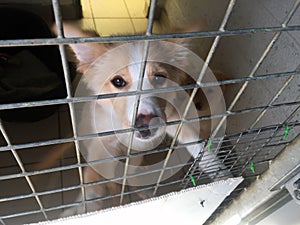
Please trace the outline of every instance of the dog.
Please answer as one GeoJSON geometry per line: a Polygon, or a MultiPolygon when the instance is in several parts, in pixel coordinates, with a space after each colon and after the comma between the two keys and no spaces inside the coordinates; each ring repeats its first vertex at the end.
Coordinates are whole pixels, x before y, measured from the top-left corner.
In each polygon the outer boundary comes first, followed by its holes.
{"type": "MultiPolygon", "coordinates": [[[[83,170],[84,183],[91,183],[107,179],[111,182],[85,186],[85,198],[89,200],[109,195],[115,196],[110,202],[105,205],[104,201],[96,201],[87,204],[87,211],[96,210],[120,204],[120,194],[125,185],[130,187],[145,186],[157,183],[159,178],[150,173],[139,176],[134,175],[156,168],[161,168],[169,164],[167,160],[148,166],[144,166],[142,152],[157,148],[167,136],[176,137],[177,141],[173,141],[167,158],[171,163],[177,143],[195,143],[186,146],[189,156],[195,159],[201,154],[203,156],[197,166],[213,180],[230,175],[221,161],[214,152],[204,150],[204,142],[198,141],[208,139],[220,120],[217,118],[198,121],[196,118],[225,112],[225,106],[222,89],[218,86],[201,88],[197,90],[181,88],[195,84],[204,63],[189,49],[190,39],[185,38],[160,41],[137,41],[121,43],[76,43],[69,45],[77,58],[77,69],[82,76],[77,86],[76,96],[101,96],[97,100],[78,104],[75,108],[78,126],[77,135],[99,134],[98,137],[80,141],[80,150],[89,165],[83,170]],[[168,88],[176,88],[178,90],[154,92],[158,90],[164,90],[168,88]],[[194,95],[193,101],[189,100],[191,95],[194,95]],[[137,154],[128,158],[128,154],[137,154]],[[114,93],[110,98],[104,97],[114,93]],[[120,157],[124,160],[113,160],[120,157]],[[116,177],[123,178],[116,181],[116,177]],[[180,123],[183,119],[184,123],[180,123]]],[[[98,35],[94,32],[82,30],[71,24],[64,23],[64,32],[66,37],[93,37],[98,35]]],[[[212,73],[209,68],[203,77],[202,82],[212,82],[220,79],[221,73],[212,73]]],[[[152,196],[153,190],[137,194],[142,200],[152,196]]],[[[66,214],[73,214],[83,212],[82,208],[77,207],[72,209],[66,214]]],[[[184,31],[198,31],[199,29],[192,28],[184,31]]]]}

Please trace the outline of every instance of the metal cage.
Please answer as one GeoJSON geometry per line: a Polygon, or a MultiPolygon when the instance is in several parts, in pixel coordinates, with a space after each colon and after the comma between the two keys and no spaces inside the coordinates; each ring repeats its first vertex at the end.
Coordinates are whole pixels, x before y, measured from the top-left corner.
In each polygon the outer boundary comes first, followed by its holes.
{"type": "MultiPolygon", "coordinates": [[[[137,192],[152,190],[155,196],[174,190],[180,190],[197,185],[212,182],[207,175],[199,170],[197,162],[202,159],[201,153],[197,158],[186,163],[168,166],[168,156],[172,151],[196,143],[189,143],[167,146],[135,154],[128,151],[128,154],[117,158],[103,160],[124,160],[127,165],[130,158],[141,155],[161,154],[164,159],[164,163],[161,169],[153,172],[157,178],[157,182],[152,185],[129,191],[125,188],[126,180],[130,176],[125,171],[123,175],[111,181],[121,180],[123,185],[121,193],[116,196],[103,196],[92,199],[85,200],[85,187],[110,181],[102,180],[91,183],[84,183],[83,176],[83,168],[89,165],[81,157],[79,146],[80,141],[110,134],[94,134],[82,136],[77,135],[74,108],[76,103],[121,96],[115,94],[80,97],[74,97],[72,93],[70,66],[67,60],[66,45],[75,43],[94,42],[100,43],[111,42],[124,42],[142,40],[147,41],[180,38],[210,39],[212,41],[201,73],[205,72],[207,66],[211,64],[221,42],[226,38],[238,38],[242,36],[266,34],[270,37],[265,43],[265,47],[261,52],[260,56],[250,63],[251,69],[242,73],[245,75],[216,82],[202,83],[200,74],[197,84],[187,86],[182,88],[191,90],[218,85],[235,85],[236,91],[229,102],[225,113],[209,116],[221,119],[218,128],[227,120],[231,123],[243,123],[243,118],[254,118],[239,129],[228,131],[226,135],[221,137],[212,136],[208,139],[197,141],[205,144],[204,151],[216,152],[221,160],[234,176],[243,176],[245,180],[219,207],[205,224],[210,224],[240,193],[268,169],[270,162],[276,158],[299,134],[299,67],[292,65],[284,71],[272,68],[270,73],[259,70],[273,48],[283,48],[280,44],[280,37],[285,34],[297,33],[299,38],[300,28],[299,20],[290,23],[299,10],[300,0],[295,0],[283,20],[276,26],[271,26],[229,29],[227,27],[233,12],[238,9],[238,0],[229,0],[219,28],[209,31],[163,34],[152,34],[155,10],[158,2],[151,0],[149,12],[147,29],[144,34],[119,36],[97,37],[65,38],[63,34],[62,19],[59,0],[52,0],[53,11],[58,33],[57,38],[14,39],[6,40],[0,40],[0,47],[58,46],[63,70],[63,80],[65,85],[66,97],[46,100],[6,103],[0,105],[0,110],[6,110],[41,107],[57,105],[64,107],[62,111],[66,115],[61,126],[71,130],[72,136],[63,135],[59,137],[44,137],[28,142],[15,142],[11,137],[14,128],[8,128],[9,124],[0,120],[0,127],[3,143],[0,147],[3,163],[1,170],[0,181],[2,193],[0,199],[0,223],[4,225],[22,222],[35,222],[57,218],[60,212],[69,207],[80,205],[93,201],[104,201],[111,198],[120,197],[122,202],[123,198],[137,192]],[[25,157],[33,153],[39,156],[44,156],[51,152],[52,146],[63,146],[68,143],[73,144],[74,152],[64,156],[60,165],[40,170],[32,170],[32,164],[25,157]],[[261,82],[273,84],[276,89],[271,95],[267,102],[260,104],[250,102],[244,107],[237,107],[240,98],[261,82]],[[51,174],[61,180],[61,185],[39,186],[35,179],[47,180],[51,174]],[[164,173],[177,167],[183,169],[173,179],[161,182],[164,173]],[[62,195],[73,196],[75,192],[81,193],[81,201],[61,201],[62,195]],[[67,184],[62,184],[67,176],[74,178],[67,184]],[[268,120],[264,118],[280,114],[280,117],[268,120]],[[11,186],[18,187],[18,191],[10,191],[11,186]],[[21,209],[15,210],[14,205],[22,205],[21,209]]],[[[137,95],[143,94],[142,90],[134,93],[125,91],[122,96],[137,95]]],[[[174,121],[166,125],[183,124],[187,121],[174,121]]],[[[126,130],[112,131],[112,133],[119,132],[133,132],[136,128],[126,130]]],[[[299,42],[294,39],[295,48],[300,49],[299,42]]],[[[151,90],[158,93],[169,90],[151,90]]],[[[200,117],[193,120],[200,120],[210,119],[200,117]]],[[[299,59],[299,51],[294,57],[299,59]]],[[[34,125],[28,125],[28,129],[32,129],[34,125]]],[[[265,90],[261,90],[263,96],[265,90]]],[[[135,174],[139,176],[144,174],[135,174]]]]}

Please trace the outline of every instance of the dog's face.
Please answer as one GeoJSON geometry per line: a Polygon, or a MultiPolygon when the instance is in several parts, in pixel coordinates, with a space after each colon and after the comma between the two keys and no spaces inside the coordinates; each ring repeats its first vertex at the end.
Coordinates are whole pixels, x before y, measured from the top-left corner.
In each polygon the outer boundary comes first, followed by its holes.
{"type": "MultiPolygon", "coordinates": [[[[111,98],[99,101],[99,110],[103,111],[103,108],[111,109],[109,113],[111,117],[111,120],[114,130],[128,128],[133,126],[136,128],[142,128],[134,133],[134,138],[144,146],[149,142],[155,142],[155,138],[160,138],[164,132],[164,128],[158,126],[166,120],[165,110],[166,102],[162,95],[156,94],[142,94],[138,100],[136,95],[123,97],[111,98]],[[134,119],[133,115],[136,115],[134,119]]],[[[143,65],[137,60],[130,60],[134,63],[130,63],[123,68],[110,75],[103,85],[98,94],[120,93],[129,92],[135,92],[140,89],[145,90],[156,88],[163,88],[171,85],[171,82],[168,78],[168,73],[163,67],[156,63],[146,63],[142,83],[140,77],[143,65]]],[[[118,138],[122,138],[120,134],[118,138]]],[[[128,137],[124,136],[125,140],[128,137]]]]}
{"type": "MultiPolygon", "coordinates": [[[[142,90],[146,91],[178,86],[182,85],[186,78],[186,74],[181,70],[164,62],[160,62],[159,57],[161,50],[169,60],[177,53],[164,42],[153,42],[149,43],[147,62],[143,63],[145,52],[146,42],[134,42],[121,45],[109,45],[110,49],[96,59],[84,73],[84,79],[88,87],[92,90],[92,94],[131,93],[135,93],[142,90]]],[[[153,148],[160,144],[166,133],[166,129],[164,125],[170,113],[179,113],[175,107],[180,95],[184,92],[187,99],[181,100],[180,105],[189,98],[185,90],[180,93],[172,91],[165,93],[145,93],[139,96],[135,94],[129,96],[110,98],[104,99],[97,101],[97,112],[94,116],[100,115],[105,111],[105,116],[99,117],[99,121],[96,124],[98,132],[107,129],[113,130],[124,129],[134,127],[138,129],[134,133],[132,144],[134,150],[143,150],[153,148]],[[112,125],[106,124],[103,129],[101,121],[104,117],[110,121],[112,125]]],[[[119,141],[127,146],[130,138],[128,134],[118,134],[119,141]]],[[[174,62],[175,64],[184,63],[182,58],[174,62]]]]}
{"type": "MultiPolygon", "coordinates": [[[[78,69],[83,75],[84,81],[93,95],[130,92],[137,93],[142,90],[145,91],[152,89],[180,86],[195,83],[194,79],[184,72],[188,65],[190,72],[194,68],[187,58],[187,49],[183,48],[177,48],[174,43],[169,45],[167,42],[150,42],[147,49],[146,42],[133,42],[135,43],[117,44],[98,44],[94,43],[74,44],[71,46],[77,57],[78,61],[78,69]],[[146,63],[142,60],[145,56],[145,51],[148,51],[146,63]]],[[[163,125],[168,119],[174,116],[178,118],[183,112],[182,106],[185,106],[188,100],[188,95],[186,91],[174,91],[163,93],[150,93],[139,95],[132,95],[121,97],[106,98],[98,101],[95,107],[95,125],[98,132],[128,128],[132,127],[139,128],[134,134],[132,142],[133,149],[140,150],[144,150],[153,148],[157,146],[165,136],[166,129],[163,125]]],[[[87,37],[91,36],[91,32],[86,32],[79,30],[72,26],[66,24],[65,29],[66,37],[87,37]]],[[[202,103],[197,102],[199,110],[205,115],[209,115],[209,106],[206,99],[202,97],[203,93],[194,98],[202,103]]],[[[121,143],[127,146],[130,140],[129,133],[117,135],[121,143]]],[[[214,95],[209,89],[207,95],[214,95]]],[[[198,69],[195,74],[198,75],[198,69]]]]}

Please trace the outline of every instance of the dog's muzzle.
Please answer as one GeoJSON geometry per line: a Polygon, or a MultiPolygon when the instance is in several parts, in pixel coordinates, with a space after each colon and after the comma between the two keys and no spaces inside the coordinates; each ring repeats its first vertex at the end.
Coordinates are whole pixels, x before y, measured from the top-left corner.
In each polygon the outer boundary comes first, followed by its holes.
{"type": "Polygon", "coordinates": [[[135,128],[139,128],[138,129],[135,133],[137,137],[142,139],[146,139],[150,138],[154,136],[158,130],[162,120],[158,115],[150,114],[139,114],[136,119],[135,124],[135,128]]]}

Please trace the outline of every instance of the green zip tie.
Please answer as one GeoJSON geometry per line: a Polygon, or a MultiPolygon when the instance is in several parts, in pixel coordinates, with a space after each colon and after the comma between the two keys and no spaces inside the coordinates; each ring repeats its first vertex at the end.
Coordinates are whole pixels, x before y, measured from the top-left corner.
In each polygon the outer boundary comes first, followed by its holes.
{"type": "Polygon", "coordinates": [[[288,125],[287,126],[286,124],[283,138],[285,141],[289,133],[290,129],[288,125]]]}
{"type": "Polygon", "coordinates": [[[251,173],[255,173],[254,163],[251,161],[250,162],[250,170],[253,172],[251,173]]]}
{"type": "Polygon", "coordinates": [[[211,149],[212,143],[212,138],[209,138],[208,145],[208,151],[212,150],[211,149]]]}
{"type": "Polygon", "coordinates": [[[191,175],[189,175],[190,178],[193,185],[194,186],[196,186],[196,182],[193,176],[191,175]]]}

